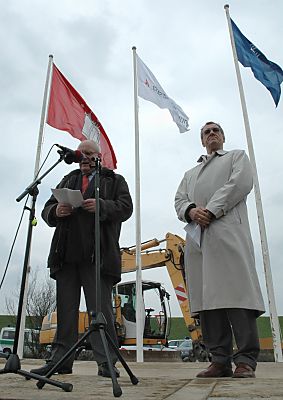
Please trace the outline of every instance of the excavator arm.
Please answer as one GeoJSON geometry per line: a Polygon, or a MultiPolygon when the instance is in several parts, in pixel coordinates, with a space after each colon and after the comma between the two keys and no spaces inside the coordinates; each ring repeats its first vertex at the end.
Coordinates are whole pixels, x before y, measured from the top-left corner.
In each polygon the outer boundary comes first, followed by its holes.
{"type": "MultiPolygon", "coordinates": [[[[179,236],[171,233],[167,233],[166,238],[161,240],[153,239],[142,244],[141,249],[142,251],[141,256],[142,268],[143,270],[153,268],[162,267],[166,267],[170,278],[185,321],[193,341],[197,341],[201,340],[201,332],[199,326],[198,320],[192,317],[190,311],[189,298],[188,300],[186,281],[184,266],[184,251],[185,241],[179,236]],[[167,248],[152,249],[165,242],[167,248]]],[[[132,272],[136,270],[136,246],[121,249],[122,265],[122,273],[132,272]]]]}

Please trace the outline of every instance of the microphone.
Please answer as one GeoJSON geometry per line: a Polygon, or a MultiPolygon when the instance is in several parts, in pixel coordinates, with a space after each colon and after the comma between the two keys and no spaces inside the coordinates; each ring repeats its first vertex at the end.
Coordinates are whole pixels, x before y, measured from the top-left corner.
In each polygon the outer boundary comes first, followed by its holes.
{"type": "Polygon", "coordinates": [[[75,151],[63,146],[62,146],[58,144],[54,144],[61,149],[57,152],[62,155],[63,155],[64,159],[64,160],[67,164],[78,163],[82,160],[84,156],[83,155],[80,150],[75,150],[75,151]]]}

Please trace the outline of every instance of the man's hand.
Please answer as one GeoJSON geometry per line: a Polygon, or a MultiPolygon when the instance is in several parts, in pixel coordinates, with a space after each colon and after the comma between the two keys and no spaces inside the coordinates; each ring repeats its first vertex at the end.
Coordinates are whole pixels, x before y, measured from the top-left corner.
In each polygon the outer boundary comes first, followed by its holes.
{"type": "Polygon", "coordinates": [[[96,209],[96,200],[91,198],[89,199],[84,200],[82,204],[82,208],[87,211],[93,213],[95,213],[96,209]]]}
{"type": "Polygon", "coordinates": [[[207,228],[211,222],[213,218],[213,214],[204,208],[202,207],[194,207],[196,208],[192,208],[189,212],[189,216],[191,219],[191,220],[196,222],[203,228],[207,228]]]}
{"type": "Polygon", "coordinates": [[[60,218],[69,216],[70,215],[71,215],[73,209],[71,205],[67,203],[58,202],[56,209],[56,216],[60,218]]]}

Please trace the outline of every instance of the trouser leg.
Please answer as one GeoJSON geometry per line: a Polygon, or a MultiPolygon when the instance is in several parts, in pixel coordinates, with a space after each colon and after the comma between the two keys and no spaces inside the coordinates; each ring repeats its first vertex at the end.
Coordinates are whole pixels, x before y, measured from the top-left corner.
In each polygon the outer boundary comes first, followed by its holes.
{"type": "Polygon", "coordinates": [[[212,362],[216,362],[230,366],[233,351],[232,338],[232,333],[230,323],[225,309],[218,309],[214,310],[206,310],[200,312],[200,319],[203,338],[204,343],[206,347],[212,355],[212,362]]]}
{"type": "Polygon", "coordinates": [[[256,314],[254,310],[242,309],[238,309],[228,309],[227,311],[229,319],[231,323],[237,347],[237,351],[233,356],[233,360],[236,365],[240,363],[244,363],[250,365],[255,371],[260,348],[259,342],[258,331],[256,321],[256,314]]]}
{"type": "MultiPolygon", "coordinates": [[[[112,302],[112,288],[113,286],[112,281],[104,277],[106,276],[101,276],[100,286],[101,292],[101,310],[106,320],[106,329],[114,343],[118,345],[117,337],[114,322],[114,318],[112,302]]],[[[82,282],[86,300],[86,304],[88,312],[93,311],[97,311],[96,302],[96,286],[95,265],[86,265],[82,274],[82,282]]],[[[101,364],[107,361],[105,352],[99,332],[93,332],[89,337],[90,342],[93,350],[94,357],[98,364],[101,364]]],[[[109,347],[110,356],[114,364],[117,360],[117,356],[109,343],[108,349],[109,347]]]]}
{"type": "MultiPolygon", "coordinates": [[[[76,264],[69,264],[64,265],[63,269],[56,274],[56,289],[57,311],[57,329],[55,339],[54,339],[51,359],[57,362],[76,342],[78,339],[78,315],[80,300],[81,287],[76,264]]],[[[70,357],[63,365],[71,369],[75,356],[75,352],[70,357]]]]}

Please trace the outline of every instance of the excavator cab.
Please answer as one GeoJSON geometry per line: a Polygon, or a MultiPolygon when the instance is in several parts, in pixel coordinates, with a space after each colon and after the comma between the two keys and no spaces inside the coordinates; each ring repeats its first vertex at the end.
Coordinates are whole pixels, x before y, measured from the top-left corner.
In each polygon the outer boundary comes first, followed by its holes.
{"type": "MultiPolygon", "coordinates": [[[[160,283],[151,281],[142,281],[142,295],[144,308],[142,306],[142,318],[144,325],[144,332],[143,336],[144,340],[144,344],[166,343],[168,320],[168,303],[170,295],[165,290],[160,283]]],[[[114,308],[116,315],[116,324],[118,336],[121,344],[127,345],[125,344],[131,345],[136,343],[136,282],[134,281],[120,283],[116,286],[114,298],[115,302],[114,308]]]]}

